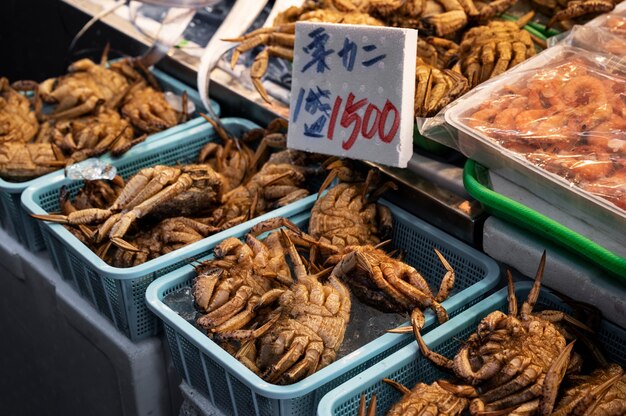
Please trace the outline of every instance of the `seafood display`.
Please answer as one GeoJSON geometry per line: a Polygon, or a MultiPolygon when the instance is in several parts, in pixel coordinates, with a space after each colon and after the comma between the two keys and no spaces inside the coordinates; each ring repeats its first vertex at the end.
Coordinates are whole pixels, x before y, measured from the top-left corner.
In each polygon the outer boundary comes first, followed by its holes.
{"type": "MultiPolygon", "coordinates": [[[[556,310],[533,311],[538,298],[546,258],[544,253],[531,291],[519,310],[511,275],[507,272],[508,284],[508,314],[497,310],[487,315],[478,323],[477,328],[461,346],[452,360],[429,349],[421,336],[419,317],[413,316],[413,328],[421,354],[436,365],[452,372],[455,378],[438,380],[430,384],[418,383],[412,390],[390,379],[383,379],[403,394],[401,400],[390,408],[387,415],[414,414],[462,415],[466,412],[473,415],[492,414],[529,415],[622,414],[626,411],[625,372],[619,365],[607,362],[587,336],[593,329],[571,316],[556,310]],[[598,361],[588,375],[583,372],[584,357],[573,348],[575,339],[593,349],[593,358],[598,361]]],[[[366,409],[363,395],[358,415],[375,414],[375,398],[366,409]]]]}
{"type": "Polygon", "coordinates": [[[75,162],[110,151],[113,155],[118,156],[153,133],[172,127],[186,120],[186,94],[183,98],[183,112],[176,111],[169,105],[152,74],[144,68],[135,69],[139,64],[132,60],[122,60],[106,66],[106,50],[101,63],[97,64],[88,59],[82,59],[70,65],[66,75],[46,80],[40,84],[33,81],[19,81],[12,84],[5,78],[0,78],[0,177],[10,181],[20,182],[32,179],[75,162]],[[30,91],[34,93],[30,99],[19,91],[30,91]]]}
{"type": "MultiPolygon", "coordinates": [[[[274,123],[266,130],[248,132],[244,138],[230,137],[218,122],[208,119],[215,126],[223,144],[209,142],[200,150],[198,162],[176,166],[159,165],[142,169],[126,181],[115,193],[101,186],[87,185],[74,202],[75,209],[65,210],[61,214],[33,215],[37,219],[61,223],[83,234],[79,239],[110,264],[117,267],[131,267],[160,256],[243,222],[249,219],[307,196],[310,191],[304,186],[306,178],[319,170],[312,161],[315,157],[287,150],[275,153],[258,169],[254,168],[256,161],[263,158],[267,146],[260,146],[256,153],[245,144],[244,140],[254,141],[250,137],[265,140],[279,134],[274,123]],[[82,195],[94,193],[96,188],[100,194],[96,204],[80,204],[78,198],[86,199],[82,195]]],[[[67,195],[61,194],[61,207],[68,205],[67,195]]]]}
{"type": "Polygon", "coordinates": [[[300,21],[398,27],[418,29],[420,34],[417,47],[415,113],[416,117],[432,117],[451,102],[479,84],[506,71],[535,54],[536,46],[546,48],[545,41],[522,29],[535,15],[534,7],[551,17],[547,29],[559,22],[567,23],[574,19],[585,19],[612,10],[615,6],[614,0],[590,1],[533,0],[530,11],[515,22],[496,20],[499,16],[516,4],[517,0],[503,0],[488,2],[475,2],[471,0],[387,1],[345,1],[324,0],[306,2],[300,7],[291,7],[278,14],[274,21],[274,26],[262,28],[230,41],[239,42],[231,57],[231,66],[234,67],[242,54],[262,46],[261,52],[257,54],[250,69],[252,84],[266,102],[271,102],[262,82],[272,56],[292,61],[295,38],[295,22],[300,21]]]}
{"type": "Polygon", "coordinates": [[[463,116],[463,123],[510,151],[522,156],[531,163],[549,172],[564,178],[588,193],[606,199],[622,209],[626,209],[626,191],[624,179],[626,174],[626,148],[622,133],[626,128],[626,80],[620,75],[608,72],[592,62],[581,57],[573,57],[542,68],[526,72],[507,85],[494,89],[489,99],[463,116]]]}
{"type": "Polygon", "coordinates": [[[196,274],[192,290],[196,307],[203,314],[195,322],[199,328],[253,371],[270,383],[289,384],[296,382],[331,363],[339,350],[350,318],[351,292],[362,302],[385,312],[422,314],[423,309],[432,308],[441,323],[448,319],[447,313],[440,303],[448,297],[455,280],[454,271],[440,252],[434,250],[447,271],[438,294],[433,295],[425,278],[412,267],[379,248],[382,239],[390,236],[393,220],[389,208],[374,202],[381,193],[396,186],[388,182],[379,186],[374,170],[365,176],[342,161],[326,163],[330,172],[320,190],[319,197],[312,209],[307,234],[286,218],[273,218],[255,225],[243,241],[233,238],[226,239],[215,248],[213,258],[195,266],[196,274]],[[342,181],[324,192],[337,178],[342,181]],[[269,232],[265,239],[259,240],[258,235],[269,232]]]}
{"type": "MultiPolygon", "coordinates": [[[[471,0],[460,2],[452,0],[434,2],[418,1],[379,2],[367,1],[363,2],[337,1],[307,2],[300,8],[292,7],[279,14],[276,18],[274,27],[259,29],[231,41],[240,43],[235,49],[230,63],[234,67],[241,54],[264,44],[263,50],[256,57],[251,69],[251,76],[254,86],[264,100],[271,101],[261,81],[267,70],[270,56],[275,56],[289,60],[293,59],[293,47],[295,39],[295,21],[302,21],[390,26],[416,28],[430,36],[419,38],[417,48],[415,114],[419,117],[431,117],[452,101],[480,82],[495,76],[536,53],[530,36],[515,23],[489,21],[514,4],[515,0],[500,1],[476,5],[471,0]],[[481,25],[464,32],[469,23],[481,25]],[[472,80],[468,83],[468,76],[473,76],[472,80]],[[474,74],[479,69],[478,77],[474,74]]],[[[526,17],[519,21],[522,26],[530,19],[526,17]]]]}
{"type": "Polygon", "coordinates": [[[205,313],[197,320],[197,324],[250,369],[269,382],[280,384],[294,383],[333,362],[342,342],[350,315],[351,302],[348,290],[333,272],[327,277],[329,270],[313,274],[308,270],[300,254],[286,232],[282,230],[273,231],[261,242],[254,236],[283,223],[299,236],[301,230],[284,219],[278,222],[271,220],[258,224],[247,236],[245,242],[232,238],[225,240],[214,249],[215,258],[202,263],[196,269],[198,274],[194,282],[193,293],[196,305],[205,313]],[[292,267],[287,262],[288,256],[292,267]]]}

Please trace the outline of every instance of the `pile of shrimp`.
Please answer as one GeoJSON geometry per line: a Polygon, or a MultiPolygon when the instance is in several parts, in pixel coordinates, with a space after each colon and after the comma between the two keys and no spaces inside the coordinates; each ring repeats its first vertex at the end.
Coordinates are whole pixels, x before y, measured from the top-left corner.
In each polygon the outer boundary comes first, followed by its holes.
{"type": "Polygon", "coordinates": [[[602,70],[586,61],[578,58],[571,58],[566,61],[533,71],[511,85],[498,89],[491,99],[466,114],[466,125],[493,139],[505,148],[522,155],[533,164],[562,177],[590,193],[608,200],[626,211],[626,80],[602,70]]]}

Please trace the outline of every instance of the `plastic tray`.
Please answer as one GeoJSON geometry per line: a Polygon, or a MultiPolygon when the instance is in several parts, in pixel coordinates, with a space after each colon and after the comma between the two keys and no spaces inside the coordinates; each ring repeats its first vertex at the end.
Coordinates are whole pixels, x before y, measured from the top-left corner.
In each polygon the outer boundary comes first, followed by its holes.
{"type": "MultiPolygon", "coordinates": [[[[368,405],[374,392],[377,397],[377,415],[383,415],[402,397],[398,392],[382,380],[388,378],[395,380],[410,388],[419,382],[430,383],[441,378],[451,378],[450,374],[442,371],[422,356],[416,343],[414,342],[340,386],[325,396],[318,406],[318,416],[356,416],[361,395],[365,391],[368,405]]],[[[445,324],[433,330],[424,336],[425,343],[433,350],[450,358],[457,352],[461,344],[476,328],[479,321],[494,310],[507,311],[507,289],[504,288],[445,324]]],[[[609,322],[604,320],[594,340],[600,345],[608,360],[614,361],[622,366],[626,366],[626,331],[609,322]]],[[[542,287],[536,309],[550,309],[570,311],[561,299],[548,289],[542,287]]],[[[532,284],[528,282],[517,283],[516,292],[519,304],[526,299],[532,284]]]]}
{"type": "Polygon", "coordinates": [[[626,281],[626,259],[601,246],[589,239],[554,220],[489,188],[488,169],[468,159],[464,168],[463,179],[466,190],[474,198],[479,201],[490,214],[524,228],[572,252],[584,257],[599,267],[626,281]]]}
{"type": "MultiPolygon", "coordinates": [[[[191,266],[187,266],[158,279],[147,288],[146,297],[150,309],[163,320],[174,363],[184,380],[208,398],[210,402],[225,414],[246,415],[310,415],[315,413],[316,406],[325,393],[413,341],[412,335],[385,334],[303,380],[287,387],[268,384],[163,303],[163,298],[173,291],[190,286],[195,273],[191,266]]],[[[436,276],[427,279],[433,287],[438,286],[444,271],[432,248],[437,246],[456,271],[455,291],[442,304],[451,316],[458,314],[484,297],[498,282],[500,273],[498,265],[490,258],[399,208],[387,202],[382,202],[390,207],[394,218],[394,228],[392,240],[395,246],[406,251],[406,260],[425,276],[436,276]]],[[[293,219],[300,226],[308,224],[309,213],[293,219]]],[[[432,326],[435,321],[432,311],[426,311],[426,327],[432,326]]]]}
{"type": "MultiPolygon", "coordinates": [[[[26,188],[40,181],[47,182],[58,175],[58,171],[24,182],[10,182],[0,178],[0,220],[2,227],[6,229],[31,251],[39,251],[44,249],[44,242],[36,222],[22,210],[20,202],[20,195],[26,188]]],[[[179,96],[183,91],[187,91],[189,99],[195,104],[197,109],[203,108],[199,95],[195,90],[172,77],[157,69],[151,70],[164,90],[173,92],[179,96]]],[[[142,148],[144,144],[160,140],[181,131],[205,123],[202,118],[196,117],[187,122],[152,135],[144,142],[134,148],[142,148]]],[[[212,100],[212,108],[217,116],[220,112],[220,106],[212,100]]]]}
{"type": "MultiPolygon", "coordinates": [[[[157,334],[157,318],[150,313],[145,304],[144,295],[145,289],[155,278],[184,265],[194,258],[205,256],[221,240],[232,235],[237,235],[259,221],[275,216],[290,216],[310,207],[316,196],[310,196],[304,199],[266,214],[137,266],[126,268],[117,268],[107,264],[69,232],[63,225],[40,221],[38,223],[43,232],[44,241],[49,252],[54,266],[66,280],[70,280],[79,292],[88,299],[123,332],[134,341],[157,334]]],[[[156,141],[139,148],[132,148],[124,158],[112,161],[122,176],[127,178],[143,168],[160,164],[172,165],[195,161],[202,146],[217,137],[213,127],[206,123],[187,129],[172,136],[167,140],[156,141]]],[[[48,183],[39,182],[37,186],[29,187],[22,195],[22,204],[27,212],[41,214],[59,211],[59,189],[65,185],[73,197],[84,181],[70,181],[60,172],[48,178],[48,183]]],[[[221,121],[235,136],[257,126],[251,122],[235,118],[225,118],[221,121]]]]}
{"type": "Polygon", "coordinates": [[[591,194],[571,184],[568,180],[545,170],[529,162],[521,155],[508,150],[477,130],[471,128],[461,121],[467,111],[490,99],[494,92],[508,85],[513,85],[533,70],[550,66],[556,61],[572,56],[582,56],[601,64],[607,57],[587,51],[567,46],[555,46],[518,65],[508,76],[495,78],[459,100],[445,114],[445,121],[458,131],[458,139],[457,148],[469,158],[473,159],[486,166],[507,179],[525,188],[571,215],[602,230],[616,240],[626,243],[626,236],[623,232],[626,227],[626,212],[606,200],[591,194]]]}

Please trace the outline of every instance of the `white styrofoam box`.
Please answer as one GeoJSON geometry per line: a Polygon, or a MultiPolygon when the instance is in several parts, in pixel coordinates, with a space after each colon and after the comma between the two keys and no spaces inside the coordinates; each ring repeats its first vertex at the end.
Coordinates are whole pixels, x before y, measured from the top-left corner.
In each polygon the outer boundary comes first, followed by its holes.
{"type": "Polygon", "coordinates": [[[372,161],[391,166],[406,167],[413,152],[413,137],[415,74],[417,39],[417,30],[357,25],[332,24],[312,22],[297,22],[292,79],[288,147],[301,150],[372,161]]]}

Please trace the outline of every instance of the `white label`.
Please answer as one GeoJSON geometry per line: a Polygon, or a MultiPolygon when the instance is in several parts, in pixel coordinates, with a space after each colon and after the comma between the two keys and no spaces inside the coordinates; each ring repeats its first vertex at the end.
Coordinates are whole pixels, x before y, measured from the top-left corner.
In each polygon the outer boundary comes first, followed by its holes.
{"type": "Polygon", "coordinates": [[[371,161],[392,166],[405,167],[412,155],[412,143],[414,116],[415,71],[417,38],[417,30],[355,25],[297,22],[292,79],[288,148],[371,161]]]}

